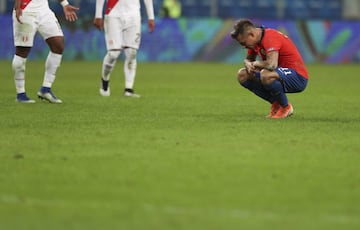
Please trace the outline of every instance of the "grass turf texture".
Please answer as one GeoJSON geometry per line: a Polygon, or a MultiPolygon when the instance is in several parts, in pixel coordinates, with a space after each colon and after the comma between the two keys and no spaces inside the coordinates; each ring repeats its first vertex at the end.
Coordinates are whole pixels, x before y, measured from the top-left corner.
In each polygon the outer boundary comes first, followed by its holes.
{"type": "MultiPolygon", "coordinates": [[[[305,93],[288,95],[296,111],[293,117],[283,120],[270,120],[264,118],[271,107],[238,85],[235,76],[238,66],[212,63],[187,63],[181,64],[139,63],[135,91],[143,95],[141,99],[122,98],[124,80],[121,61],[116,67],[111,80],[112,95],[108,99],[98,95],[100,62],[63,62],[53,89],[54,93],[65,102],[61,106],[39,101],[34,105],[15,104],[15,93],[10,61],[2,61],[0,85],[1,102],[0,137],[0,228],[13,230],[26,229],[204,229],[308,229],[360,229],[360,146],[359,141],[360,119],[360,90],[359,65],[309,65],[311,79],[305,93]]],[[[29,61],[27,65],[27,93],[33,100],[42,81],[43,61],[29,61]]]]}

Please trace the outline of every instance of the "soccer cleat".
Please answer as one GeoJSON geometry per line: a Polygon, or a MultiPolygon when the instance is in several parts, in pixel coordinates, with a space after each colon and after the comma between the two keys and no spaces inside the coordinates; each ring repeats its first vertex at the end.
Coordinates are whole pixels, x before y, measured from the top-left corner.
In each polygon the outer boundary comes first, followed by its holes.
{"type": "Polygon", "coordinates": [[[133,90],[134,89],[130,89],[126,88],[124,92],[124,96],[126,97],[139,98],[140,98],[140,95],[139,94],[135,94],[133,90]]]}
{"type": "Polygon", "coordinates": [[[265,117],[268,118],[272,118],[270,117],[274,116],[281,106],[280,106],[279,102],[275,101],[276,102],[273,102],[271,106],[271,110],[270,113],[265,117]]]}
{"type": "Polygon", "coordinates": [[[18,93],[16,99],[17,102],[22,103],[35,103],[35,100],[30,99],[26,94],[25,92],[23,93],[18,93]]]}
{"type": "Polygon", "coordinates": [[[61,100],[54,95],[51,90],[51,88],[47,87],[42,87],[38,92],[37,94],[40,99],[45,100],[51,103],[60,104],[62,103],[62,100],[61,100]]]}
{"type": "Polygon", "coordinates": [[[109,80],[107,80],[107,81],[102,78],[101,79],[101,86],[99,91],[101,96],[106,97],[110,96],[111,92],[110,94],[109,80]]]}
{"type": "Polygon", "coordinates": [[[280,106],[280,107],[274,116],[270,117],[273,118],[277,119],[280,118],[285,118],[291,116],[293,113],[293,108],[291,104],[290,103],[285,107],[280,106]]]}
{"type": "Polygon", "coordinates": [[[102,88],[101,87],[99,91],[101,96],[106,97],[110,96],[111,92],[110,94],[110,87],[108,87],[107,90],[105,90],[102,88]]]}

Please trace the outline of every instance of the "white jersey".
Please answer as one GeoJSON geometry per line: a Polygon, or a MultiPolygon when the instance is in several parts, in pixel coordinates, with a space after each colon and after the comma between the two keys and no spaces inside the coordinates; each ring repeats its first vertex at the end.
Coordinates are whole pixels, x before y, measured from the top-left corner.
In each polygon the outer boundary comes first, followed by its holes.
{"type": "MultiPolygon", "coordinates": [[[[130,15],[136,15],[140,16],[140,0],[107,0],[106,2],[106,6],[105,13],[107,16],[114,17],[120,17],[130,15]]],[[[154,17],[153,0],[143,0],[145,4],[147,15],[149,20],[154,19],[154,17]]],[[[96,0],[96,5],[95,18],[102,18],[103,7],[104,5],[105,0],[96,0]]]]}
{"type": "Polygon", "coordinates": [[[48,0],[21,0],[20,7],[24,12],[40,12],[46,9],[49,9],[48,0]]]}

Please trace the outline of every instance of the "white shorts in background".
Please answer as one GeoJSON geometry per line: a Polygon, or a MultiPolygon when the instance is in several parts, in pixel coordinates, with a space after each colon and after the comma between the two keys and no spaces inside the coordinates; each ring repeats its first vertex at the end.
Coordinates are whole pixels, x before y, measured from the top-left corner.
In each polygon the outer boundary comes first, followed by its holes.
{"type": "Polygon", "coordinates": [[[138,49],[140,45],[141,37],[141,17],[113,17],[105,16],[104,21],[104,28],[107,50],[121,49],[125,47],[129,47],[131,48],[138,49]]]}
{"type": "Polygon", "coordinates": [[[15,46],[33,47],[34,37],[37,31],[42,36],[44,40],[45,40],[51,37],[60,36],[64,36],[58,21],[53,12],[49,9],[41,12],[29,12],[23,11],[21,18],[22,24],[19,23],[16,18],[15,11],[13,11],[13,26],[14,42],[15,46]]]}

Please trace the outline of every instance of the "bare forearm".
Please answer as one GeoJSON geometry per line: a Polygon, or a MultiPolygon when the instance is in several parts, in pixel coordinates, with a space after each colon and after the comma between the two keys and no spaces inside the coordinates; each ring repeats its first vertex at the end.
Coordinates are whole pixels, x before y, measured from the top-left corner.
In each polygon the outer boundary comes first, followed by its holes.
{"type": "Polygon", "coordinates": [[[262,69],[267,69],[265,70],[273,71],[278,67],[278,63],[279,53],[278,51],[274,51],[267,53],[266,58],[266,59],[262,61],[255,61],[254,65],[262,69]]]}
{"type": "Polygon", "coordinates": [[[15,0],[14,5],[14,9],[19,9],[20,7],[21,0],[15,0]]]}
{"type": "Polygon", "coordinates": [[[277,67],[275,63],[270,63],[266,61],[259,61],[261,60],[257,61],[253,64],[257,67],[261,69],[265,69],[271,71],[272,71],[277,67]]]}

